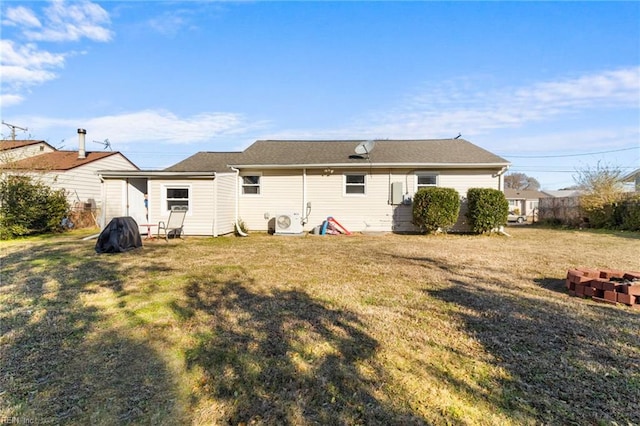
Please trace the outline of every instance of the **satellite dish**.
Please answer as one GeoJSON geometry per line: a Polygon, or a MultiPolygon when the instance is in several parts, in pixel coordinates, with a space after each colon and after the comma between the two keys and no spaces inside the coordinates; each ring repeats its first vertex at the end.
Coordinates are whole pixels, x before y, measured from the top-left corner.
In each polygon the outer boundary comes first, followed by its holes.
{"type": "Polygon", "coordinates": [[[367,155],[372,151],[375,146],[375,140],[368,140],[366,141],[361,143],[356,146],[355,151],[356,154],[362,155],[366,154],[367,155]]]}

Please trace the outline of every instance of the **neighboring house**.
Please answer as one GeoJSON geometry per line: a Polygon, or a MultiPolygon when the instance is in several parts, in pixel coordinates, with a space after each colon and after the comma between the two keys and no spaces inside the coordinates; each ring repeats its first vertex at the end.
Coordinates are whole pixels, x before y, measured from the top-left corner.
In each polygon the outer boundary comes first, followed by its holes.
{"type": "Polygon", "coordinates": [[[551,197],[555,198],[559,198],[578,197],[582,194],[582,191],[577,189],[563,189],[559,190],[545,190],[544,193],[551,197]]]}
{"type": "Polygon", "coordinates": [[[23,175],[29,176],[39,180],[54,189],[64,189],[72,206],[81,205],[90,205],[92,210],[100,209],[100,201],[102,197],[102,182],[96,172],[101,169],[120,170],[138,170],[138,168],[122,154],[118,152],[85,152],[84,133],[79,133],[79,151],[59,151],[42,141],[2,141],[3,150],[12,161],[0,161],[0,173],[4,174],[23,175]]]}
{"type": "Polygon", "coordinates": [[[4,164],[15,161],[42,154],[56,151],[56,149],[44,141],[38,140],[0,140],[0,164],[4,164]]]}
{"type": "MultiPolygon", "coordinates": [[[[273,227],[274,217],[285,214],[298,222],[296,230],[312,230],[330,216],[352,232],[373,230],[404,232],[414,231],[411,200],[415,192],[422,187],[434,186],[455,188],[463,199],[470,187],[503,188],[503,174],[509,166],[508,161],[462,139],[438,140],[379,140],[363,154],[357,155],[355,150],[363,141],[288,141],[272,140],[258,141],[242,152],[200,152],[162,171],[143,171],[132,173],[101,171],[100,175],[105,183],[105,224],[114,216],[132,214],[132,204],[138,210],[142,203],[131,198],[148,191],[149,197],[149,224],[166,219],[172,205],[187,205],[189,209],[184,228],[186,235],[219,235],[232,232],[235,221],[241,220],[250,231],[266,231],[273,227]]],[[[467,222],[462,212],[456,229],[464,230],[467,222]]]]}
{"type": "Polygon", "coordinates": [[[637,169],[622,177],[622,182],[624,186],[625,192],[640,192],[640,169],[637,169]]]}
{"type": "Polygon", "coordinates": [[[537,220],[537,213],[539,205],[539,200],[542,198],[551,197],[547,193],[535,190],[518,190],[510,188],[506,188],[504,191],[506,197],[509,203],[509,210],[526,217],[528,221],[533,221],[537,220]]]}

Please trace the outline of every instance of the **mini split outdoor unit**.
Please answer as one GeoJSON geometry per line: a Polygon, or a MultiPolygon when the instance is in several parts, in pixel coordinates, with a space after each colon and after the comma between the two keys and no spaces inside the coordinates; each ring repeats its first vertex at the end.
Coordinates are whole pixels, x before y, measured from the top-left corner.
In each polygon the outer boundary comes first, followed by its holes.
{"type": "Polygon", "coordinates": [[[275,234],[299,234],[303,232],[303,228],[302,221],[300,213],[283,213],[275,215],[275,234]]]}

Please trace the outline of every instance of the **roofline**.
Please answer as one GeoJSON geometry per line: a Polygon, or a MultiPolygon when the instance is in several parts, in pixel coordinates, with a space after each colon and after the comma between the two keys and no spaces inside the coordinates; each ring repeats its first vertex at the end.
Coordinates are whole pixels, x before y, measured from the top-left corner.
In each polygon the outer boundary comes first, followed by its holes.
{"type": "Polygon", "coordinates": [[[212,171],[192,172],[166,171],[146,170],[100,170],[96,172],[100,177],[115,178],[133,178],[156,177],[214,177],[221,173],[212,171]]]}
{"type": "Polygon", "coordinates": [[[237,165],[227,165],[231,167],[242,169],[250,168],[279,169],[320,168],[332,167],[339,168],[430,168],[467,168],[471,169],[494,168],[500,168],[512,165],[508,162],[500,163],[371,163],[366,161],[362,163],[351,163],[297,164],[259,164],[237,165]]]}
{"type": "Polygon", "coordinates": [[[0,149],[2,151],[10,150],[20,148],[37,144],[43,143],[51,148],[56,151],[59,151],[45,140],[11,140],[3,139],[1,140],[0,141],[0,146],[1,146],[3,142],[21,142],[26,143],[20,147],[8,148],[4,148],[0,149]]]}

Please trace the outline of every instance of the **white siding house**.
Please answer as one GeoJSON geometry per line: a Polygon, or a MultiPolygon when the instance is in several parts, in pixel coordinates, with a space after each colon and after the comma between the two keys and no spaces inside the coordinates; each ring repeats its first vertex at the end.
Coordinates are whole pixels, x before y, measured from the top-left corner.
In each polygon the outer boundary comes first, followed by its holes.
{"type": "MultiPolygon", "coordinates": [[[[355,155],[355,149],[365,141],[258,141],[242,152],[200,152],[162,171],[144,171],[126,172],[105,170],[98,173],[104,182],[103,202],[106,207],[102,223],[106,224],[112,217],[125,215],[139,218],[144,193],[148,193],[149,209],[147,223],[155,224],[168,218],[171,207],[175,205],[186,206],[188,211],[184,224],[185,235],[216,236],[231,233],[238,222],[242,221],[250,231],[268,231],[273,229],[275,218],[285,215],[299,221],[295,229],[308,232],[331,216],[351,232],[374,230],[379,231],[411,232],[417,230],[412,224],[412,197],[422,186],[437,186],[455,188],[464,202],[468,188],[481,187],[503,190],[503,174],[510,165],[506,160],[462,139],[440,140],[388,140],[369,142],[366,155],[355,155]]],[[[462,213],[456,226],[458,230],[465,230],[465,217],[462,213]]]]}
{"type": "Polygon", "coordinates": [[[42,154],[55,151],[56,149],[44,141],[38,140],[2,140],[0,143],[0,163],[7,163],[16,161],[42,154]]]}
{"type": "MultiPolygon", "coordinates": [[[[263,172],[248,170],[240,172],[240,186],[244,176],[260,176],[260,194],[240,192],[240,203],[239,216],[251,230],[267,231],[269,219],[284,213],[298,213],[306,217],[305,230],[309,230],[323,222],[328,217],[332,217],[350,231],[360,232],[369,230],[407,232],[413,231],[411,199],[420,186],[418,182],[418,176],[434,176],[436,186],[455,188],[463,199],[468,189],[474,187],[488,187],[498,189],[501,181],[495,169],[480,169],[469,172],[459,169],[446,170],[412,169],[388,169],[334,168],[326,172],[322,169],[267,170],[263,172]],[[392,199],[392,183],[400,187],[404,202],[394,203],[392,199]],[[350,191],[349,186],[359,186],[350,191]]],[[[463,230],[464,220],[458,228],[463,230]]]]}
{"type": "MultiPolygon", "coordinates": [[[[405,232],[413,231],[411,199],[419,187],[432,185],[455,188],[463,199],[468,189],[474,187],[486,187],[502,189],[503,175],[509,165],[508,161],[462,139],[445,140],[377,141],[366,146],[375,147],[364,155],[357,155],[354,150],[365,141],[257,141],[243,152],[229,153],[200,152],[169,168],[164,172],[229,171],[238,173],[235,192],[226,192],[224,200],[220,191],[216,192],[214,211],[219,212],[224,203],[237,205],[236,220],[241,220],[251,231],[268,231],[273,229],[275,218],[284,215],[302,219],[302,230],[310,231],[331,216],[351,232],[374,230],[405,232]]],[[[209,188],[197,187],[194,179],[190,187],[195,200],[211,196],[209,188]]],[[[465,218],[462,214],[456,228],[465,230],[465,218]]],[[[197,229],[205,230],[203,224],[197,229]]]]}
{"type": "Polygon", "coordinates": [[[137,167],[119,152],[86,152],[83,158],[79,158],[78,151],[55,151],[27,158],[11,163],[3,169],[3,173],[27,175],[42,182],[54,189],[63,189],[66,193],[68,199],[72,206],[78,203],[89,204],[94,208],[101,209],[100,201],[102,197],[102,183],[96,171],[107,168],[114,170],[137,170],[137,167]]]}

